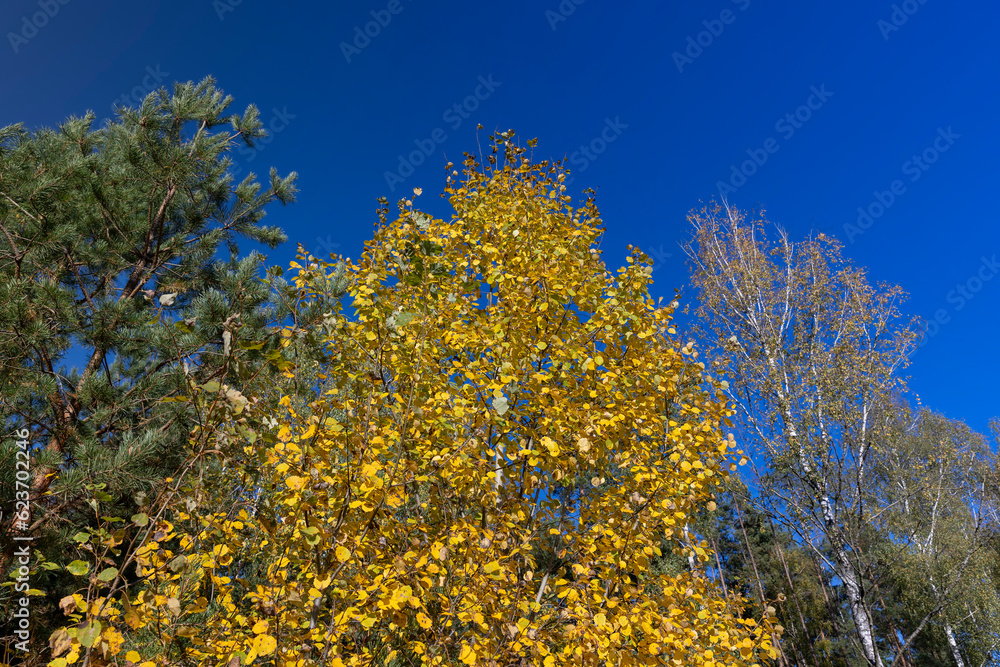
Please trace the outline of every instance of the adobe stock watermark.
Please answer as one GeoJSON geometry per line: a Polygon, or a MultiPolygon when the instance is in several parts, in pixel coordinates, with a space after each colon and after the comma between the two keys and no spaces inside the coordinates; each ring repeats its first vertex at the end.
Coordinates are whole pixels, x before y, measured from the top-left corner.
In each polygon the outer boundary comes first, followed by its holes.
{"type": "MultiPolygon", "coordinates": [[[[408,178],[434,153],[436,148],[449,139],[443,127],[438,127],[430,132],[428,138],[414,140],[415,149],[406,154],[398,154],[398,165],[395,171],[384,171],[384,177],[391,193],[408,178]]],[[[454,132],[485,102],[503,82],[495,81],[492,74],[485,77],[480,75],[477,80],[478,84],[472,93],[460,101],[446,108],[442,114],[442,119],[454,132]]]]}
{"type": "Polygon", "coordinates": [[[897,31],[919,10],[921,5],[925,4],[928,0],[905,0],[901,3],[890,6],[892,10],[888,20],[883,19],[879,19],[876,24],[883,37],[884,41],[888,41],[891,34],[897,31]]]}
{"type": "Polygon", "coordinates": [[[19,53],[20,49],[38,34],[59,12],[62,6],[69,4],[70,0],[40,0],[36,3],[40,10],[28,15],[21,16],[21,23],[17,32],[9,31],[7,37],[15,54],[19,53]]]}
{"type": "Polygon", "coordinates": [[[11,622],[12,634],[19,640],[14,645],[17,650],[27,654],[30,638],[31,621],[30,606],[30,567],[32,551],[31,546],[32,537],[26,534],[30,524],[30,496],[31,480],[29,440],[30,432],[26,427],[14,432],[15,477],[13,528],[13,538],[16,547],[13,553],[17,566],[13,592],[23,594],[12,599],[14,606],[11,622]]]}
{"type": "Polygon", "coordinates": [[[555,31],[560,23],[564,22],[575,12],[577,7],[583,4],[586,0],[562,0],[555,10],[549,9],[544,12],[544,16],[548,22],[552,30],[555,31]]]}
{"type": "Polygon", "coordinates": [[[332,242],[332,236],[328,235],[324,238],[316,237],[316,246],[311,253],[315,257],[322,259],[337,254],[336,252],[341,246],[341,244],[337,242],[332,242]],[[320,251],[324,251],[321,256],[320,251]]]}
{"type": "Polygon", "coordinates": [[[958,284],[946,294],[945,300],[952,308],[938,308],[931,319],[924,320],[918,349],[922,347],[940,331],[941,327],[951,322],[952,314],[960,311],[984,288],[985,284],[992,280],[1000,271],[1000,262],[995,254],[989,257],[983,256],[979,266],[973,274],[963,282],[958,284]]]}
{"type": "Polygon", "coordinates": [[[575,175],[586,171],[592,162],[605,152],[610,144],[615,142],[628,127],[628,125],[620,121],[620,116],[616,116],[613,120],[609,117],[605,118],[605,123],[598,135],[569,155],[568,162],[576,168],[564,182],[568,187],[575,179],[575,175]]]}
{"type": "Polygon", "coordinates": [[[348,65],[354,56],[358,55],[371,44],[371,40],[379,36],[384,28],[388,27],[393,17],[401,13],[405,8],[400,0],[389,0],[385,9],[373,10],[369,12],[373,20],[366,22],[363,27],[359,25],[354,27],[353,39],[350,43],[343,41],[338,45],[348,65]]]}
{"type": "Polygon", "coordinates": [[[161,71],[159,64],[154,67],[149,65],[145,69],[146,75],[142,78],[141,83],[130,90],[122,94],[111,103],[110,107],[113,112],[120,107],[128,107],[141,105],[148,94],[161,87],[162,83],[171,73],[161,71]]]}
{"type": "MultiPolygon", "coordinates": [[[[732,163],[729,181],[717,181],[716,185],[721,199],[726,199],[729,194],[734,193],[746,184],[748,178],[755,174],[781,146],[775,137],[770,137],[763,142],[762,148],[752,148],[745,150],[749,158],[738,165],[732,163]]],[[[810,87],[811,93],[804,104],[797,107],[793,112],[787,113],[775,122],[774,127],[784,140],[790,140],[812,117],[834,94],[825,88],[825,84],[810,87]]]]}
{"type": "MultiPolygon", "coordinates": [[[[274,139],[276,135],[284,131],[293,119],[297,116],[288,112],[287,107],[278,108],[274,106],[270,120],[263,126],[269,131],[266,136],[256,139],[254,148],[240,142],[236,148],[237,152],[245,158],[245,162],[249,164],[255,159],[259,152],[263,151],[274,139]]],[[[233,177],[238,176],[242,171],[244,165],[236,165],[231,171],[233,177]]]]}
{"type": "MultiPolygon", "coordinates": [[[[726,26],[735,22],[737,15],[733,10],[726,8],[721,11],[718,18],[701,21],[705,29],[694,35],[688,35],[686,41],[686,47],[683,52],[674,51],[672,55],[673,60],[679,72],[683,73],[685,66],[691,64],[704,53],[705,49],[709,48],[723,33],[726,26]]],[[[745,11],[750,5],[750,0],[731,0],[732,3],[737,5],[740,11],[745,11]]]]}
{"type": "Polygon", "coordinates": [[[213,0],[212,5],[220,21],[224,21],[226,14],[235,11],[236,7],[242,4],[242,0],[213,0]]]}
{"type": "MultiPolygon", "coordinates": [[[[852,244],[858,236],[862,235],[874,225],[875,221],[882,217],[898,198],[907,192],[907,184],[901,179],[894,179],[885,191],[875,190],[873,194],[874,199],[868,205],[857,207],[858,216],[855,223],[844,223],[843,229],[847,236],[848,243],[852,244]]],[[[950,149],[961,135],[955,133],[950,125],[946,128],[938,128],[937,135],[931,145],[902,164],[901,169],[903,175],[908,176],[911,183],[915,182],[946,152],[950,149]]]]}
{"type": "Polygon", "coordinates": [[[650,272],[655,272],[662,268],[673,256],[673,253],[665,250],[663,245],[661,244],[656,248],[651,248],[647,253],[654,261],[650,272]]]}

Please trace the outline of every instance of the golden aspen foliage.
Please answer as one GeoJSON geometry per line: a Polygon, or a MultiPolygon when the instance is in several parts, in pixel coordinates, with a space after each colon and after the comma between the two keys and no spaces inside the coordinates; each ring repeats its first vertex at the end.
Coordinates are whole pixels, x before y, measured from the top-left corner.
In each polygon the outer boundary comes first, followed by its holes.
{"type": "MultiPolygon", "coordinates": [[[[706,545],[688,543],[684,531],[694,515],[712,509],[714,493],[742,454],[721,430],[730,412],[719,384],[707,376],[692,347],[678,342],[670,323],[676,303],[658,304],[649,294],[651,262],[636,248],[615,274],[600,259],[601,221],[592,198],[573,208],[560,163],[532,163],[506,134],[497,138],[485,168],[469,157],[462,176],[453,171],[444,193],[454,212],[450,220],[437,219],[402,201],[396,220],[383,219],[357,262],[345,260],[342,268],[351,281],[349,310],[330,313],[322,334],[328,361],[306,411],[292,395],[265,411],[257,404],[252,440],[241,430],[261,501],[219,512],[192,510],[180,502],[160,516],[138,555],[139,581],[122,593],[68,601],[79,622],[147,638],[128,659],[139,664],[410,665],[754,665],[775,655],[773,618],[743,618],[740,599],[726,598],[703,571],[657,575],[651,567],[665,539],[701,566],[711,557],[706,545]],[[97,618],[93,608],[112,598],[97,618]]],[[[295,286],[306,299],[320,298],[335,267],[305,255],[293,265],[295,286]]],[[[75,659],[86,649],[75,625],[61,648],[75,659]]],[[[115,651],[90,652],[92,662],[111,661],[115,651]]],[[[49,664],[58,667],[75,662],[65,655],[49,664]]],[[[290,346],[300,333],[290,327],[285,338],[290,346]]]]}

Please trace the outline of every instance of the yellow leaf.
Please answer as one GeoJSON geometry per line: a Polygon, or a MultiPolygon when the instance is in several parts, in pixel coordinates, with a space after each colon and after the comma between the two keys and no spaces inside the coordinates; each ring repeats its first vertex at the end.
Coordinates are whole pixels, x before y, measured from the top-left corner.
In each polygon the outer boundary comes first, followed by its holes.
{"type": "Polygon", "coordinates": [[[277,646],[276,638],[266,634],[256,636],[251,643],[252,648],[256,651],[258,655],[267,655],[273,652],[277,646]]]}
{"type": "Polygon", "coordinates": [[[463,644],[461,650],[459,657],[460,661],[465,664],[470,666],[475,664],[477,659],[477,653],[467,644],[463,644]]]}
{"type": "MultiPolygon", "coordinates": [[[[454,214],[435,218],[403,205],[399,218],[379,224],[357,263],[346,258],[335,267],[304,255],[296,277],[298,306],[334,310],[311,332],[313,343],[288,327],[282,339],[323,350],[323,367],[311,371],[282,352],[275,360],[291,380],[306,372],[299,392],[276,403],[266,394],[245,397],[254,413],[255,438],[244,437],[247,424],[222,415],[198,434],[215,451],[229,451],[234,433],[261,488],[276,490],[275,502],[231,524],[238,509],[211,502],[169,508],[165,516],[177,517],[176,531],[160,527],[138,554],[138,585],[127,608],[116,599],[101,619],[139,631],[167,620],[169,637],[189,634],[193,661],[225,667],[273,662],[288,667],[327,636],[349,636],[359,626],[389,648],[375,656],[359,645],[323,656],[329,665],[384,663],[392,647],[405,647],[431,667],[487,664],[493,654],[521,654],[535,667],[612,662],[703,663],[708,648],[735,665],[741,640],[753,638],[753,653],[765,654],[781,632],[769,614],[750,625],[733,613],[719,589],[705,577],[651,571],[653,557],[686,547],[705,560],[706,546],[689,544],[683,529],[713,510],[729,466],[747,457],[721,430],[733,414],[693,347],[664,336],[679,305],[653,307],[646,262],[637,248],[618,274],[601,259],[602,221],[594,203],[574,207],[558,164],[533,165],[515,141],[504,141],[507,168],[452,170],[445,192],[454,214]],[[592,480],[579,510],[555,522],[557,501],[568,480],[592,480]],[[226,566],[245,550],[260,550],[261,568],[250,587],[226,566]],[[547,575],[536,607],[542,578],[531,556],[552,548],[568,569],[547,575]],[[343,310],[328,290],[343,279],[354,302],[343,310]],[[316,601],[334,617],[307,630],[316,601]],[[637,575],[607,594],[606,579],[626,572],[637,575]],[[172,618],[168,600],[183,600],[184,614],[172,618]],[[237,606],[268,611],[249,618],[240,616],[237,606]],[[457,623],[472,634],[435,633],[457,623]],[[190,585],[215,595],[211,608],[190,585]],[[274,659],[278,636],[287,652],[274,659]],[[333,545],[333,564],[322,559],[333,545]]],[[[82,597],[66,602],[72,615],[96,603],[82,597]]]]}

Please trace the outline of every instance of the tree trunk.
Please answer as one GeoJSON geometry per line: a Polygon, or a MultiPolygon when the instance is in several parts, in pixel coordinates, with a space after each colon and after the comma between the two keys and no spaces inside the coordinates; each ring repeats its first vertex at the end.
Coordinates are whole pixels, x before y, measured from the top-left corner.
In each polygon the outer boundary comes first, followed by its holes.
{"type": "Polygon", "coordinates": [[[877,648],[875,638],[874,625],[863,598],[863,591],[848,554],[841,545],[835,547],[838,566],[837,574],[845,584],[852,615],[865,658],[868,664],[877,667],[881,667],[881,660],[877,648]]]}
{"type": "Polygon", "coordinates": [[[965,663],[960,652],[951,624],[945,621],[944,627],[949,646],[956,663],[958,667],[966,667],[965,663]]]}

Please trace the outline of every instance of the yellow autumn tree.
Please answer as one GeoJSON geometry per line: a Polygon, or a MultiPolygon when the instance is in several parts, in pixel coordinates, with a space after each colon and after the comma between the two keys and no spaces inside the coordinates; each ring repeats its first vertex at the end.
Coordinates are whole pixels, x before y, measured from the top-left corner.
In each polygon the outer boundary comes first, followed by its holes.
{"type": "MultiPolygon", "coordinates": [[[[690,542],[686,528],[694,515],[714,509],[713,495],[741,454],[722,430],[730,411],[720,387],[670,326],[675,303],[659,304],[649,294],[651,262],[635,248],[616,275],[605,268],[599,248],[603,227],[592,198],[573,208],[560,163],[533,163],[507,132],[496,139],[486,166],[467,158],[462,176],[453,171],[445,192],[454,212],[450,220],[437,219],[402,201],[397,219],[384,218],[359,260],[339,267],[351,279],[351,308],[328,315],[323,333],[328,359],[308,401],[290,395],[262,414],[261,403],[198,437],[243,439],[247,460],[236,486],[250,489],[225,511],[202,511],[179,494],[155,517],[133,560],[139,579],[120,583],[118,572],[65,604],[76,624],[54,637],[62,654],[51,665],[126,660],[146,665],[520,665],[753,665],[775,654],[772,618],[743,618],[740,599],[724,596],[700,567],[710,558],[705,544],[690,542]],[[667,575],[650,566],[665,544],[692,558],[692,571],[667,575]]],[[[322,298],[335,267],[305,255],[293,264],[295,285],[306,300],[322,298]]],[[[290,347],[304,334],[292,327],[283,333],[290,347]]]]}

